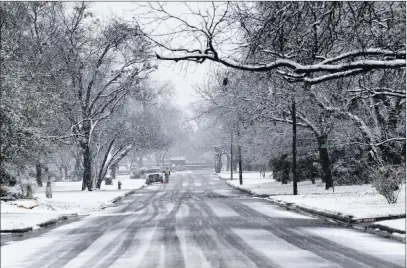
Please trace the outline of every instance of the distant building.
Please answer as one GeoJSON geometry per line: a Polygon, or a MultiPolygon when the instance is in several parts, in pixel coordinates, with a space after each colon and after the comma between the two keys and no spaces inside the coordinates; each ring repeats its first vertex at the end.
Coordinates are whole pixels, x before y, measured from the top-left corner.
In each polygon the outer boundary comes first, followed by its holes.
{"type": "Polygon", "coordinates": [[[172,157],[171,159],[170,157],[170,162],[172,167],[179,166],[184,166],[186,165],[185,161],[186,163],[186,158],[184,157],[172,157]]]}

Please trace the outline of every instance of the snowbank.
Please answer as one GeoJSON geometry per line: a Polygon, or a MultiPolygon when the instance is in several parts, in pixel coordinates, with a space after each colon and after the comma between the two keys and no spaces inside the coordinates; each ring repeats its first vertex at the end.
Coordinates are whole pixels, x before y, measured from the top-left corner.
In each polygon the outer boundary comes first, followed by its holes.
{"type": "Polygon", "coordinates": [[[57,182],[53,183],[52,192],[53,199],[45,199],[45,187],[39,188],[35,194],[36,200],[21,200],[5,202],[1,201],[1,230],[20,229],[18,228],[35,227],[40,223],[50,220],[54,220],[63,215],[69,215],[73,214],[84,215],[88,214],[92,212],[101,210],[105,206],[111,204],[111,200],[124,195],[131,190],[140,188],[144,186],[144,180],[140,179],[130,179],[128,175],[119,176],[112,185],[102,185],[101,190],[94,191],[90,192],[86,191],[81,191],[82,182],[57,182]],[[119,179],[122,183],[122,189],[118,191],[117,183],[119,179]]]}

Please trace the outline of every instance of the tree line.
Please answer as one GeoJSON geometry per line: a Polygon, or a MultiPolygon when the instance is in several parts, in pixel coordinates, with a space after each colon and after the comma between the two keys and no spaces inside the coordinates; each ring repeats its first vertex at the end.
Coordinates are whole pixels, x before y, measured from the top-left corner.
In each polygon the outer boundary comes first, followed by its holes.
{"type": "Polygon", "coordinates": [[[203,100],[197,109],[197,117],[202,118],[217,136],[217,145],[222,154],[228,154],[232,137],[236,136],[234,143],[242,147],[246,163],[268,164],[273,170],[277,179],[287,183],[292,159],[291,147],[292,103],[296,103],[297,111],[295,117],[298,128],[299,179],[309,179],[322,178],[328,190],[335,184],[350,184],[372,182],[374,176],[393,180],[397,185],[401,176],[388,170],[405,170],[405,13],[405,3],[399,2],[256,2],[242,3],[218,2],[193,5],[185,3],[189,12],[184,15],[174,15],[166,5],[153,3],[149,5],[157,21],[176,24],[186,35],[175,32],[171,35],[152,35],[151,40],[162,49],[156,56],[159,60],[200,64],[211,62],[217,64],[207,82],[197,89],[203,100]]]}
{"type": "Polygon", "coordinates": [[[174,144],[176,139],[177,123],[181,122],[179,112],[169,102],[172,90],[171,85],[154,83],[148,76],[158,68],[154,61],[153,44],[142,33],[137,22],[128,23],[117,19],[101,19],[92,13],[91,4],[82,2],[67,3],[45,2],[2,2],[0,19],[1,35],[1,169],[1,184],[14,184],[23,178],[36,177],[38,185],[51,173],[52,167],[56,167],[56,176],[83,181],[82,190],[99,188],[109,170],[115,170],[120,160],[130,152],[140,155],[162,150],[174,144]],[[174,132],[168,132],[164,125],[173,114],[174,132]]]}

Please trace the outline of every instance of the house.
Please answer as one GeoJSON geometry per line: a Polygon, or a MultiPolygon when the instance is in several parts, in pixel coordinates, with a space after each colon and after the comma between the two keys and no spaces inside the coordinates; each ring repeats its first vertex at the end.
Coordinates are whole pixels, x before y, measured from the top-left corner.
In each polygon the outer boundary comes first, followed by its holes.
{"type": "Polygon", "coordinates": [[[185,166],[186,158],[184,157],[172,157],[171,159],[170,157],[170,162],[172,167],[179,166],[185,166]]]}

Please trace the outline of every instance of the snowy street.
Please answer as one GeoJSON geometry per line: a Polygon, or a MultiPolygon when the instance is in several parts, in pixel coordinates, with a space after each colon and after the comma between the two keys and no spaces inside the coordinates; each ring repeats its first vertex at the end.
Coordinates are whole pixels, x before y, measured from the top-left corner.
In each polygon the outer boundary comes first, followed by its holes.
{"type": "Polygon", "coordinates": [[[16,242],[11,242],[1,247],[1,267],[178,267],[347,267],[405,267],[405,244],[365,233],[345,228],[326,221],[282,209],[264,200],[248,196],[229,186],[223,181],[209,172],[173,173],[168,184],[157,183],[144,188],[120,200],[116,206],[93,214],[75,222],[61,226],[39,236],[16,242]]]}

